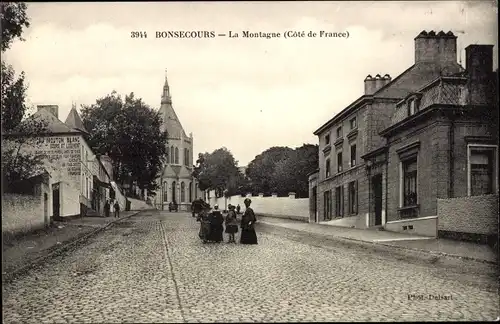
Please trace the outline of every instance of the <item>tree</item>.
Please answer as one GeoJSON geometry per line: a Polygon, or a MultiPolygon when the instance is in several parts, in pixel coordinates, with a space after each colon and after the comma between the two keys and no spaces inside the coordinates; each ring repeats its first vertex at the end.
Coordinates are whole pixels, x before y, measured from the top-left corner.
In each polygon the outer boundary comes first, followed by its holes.
{"type": "Polygon", "coordinates": [[[286,147],[271,147],[255,157],[255,159],[249,163],[246,173],[251,183],[251,188],[254,193],[259,193],[270,194],[272,190],[272,181],[275,165],[280,161],[287,159],[293,151],[293,149],[286,147]]]}
{"type": "Polygon", "coordinates": [[[25,3],[19,2],[7,2],[0,4],[1,12],[0,11],[1,19],[2,34],[1,41],[1,51],[3,52],[8,49],[13,41],[17,38],[21,40],[25,40],[21,36],[24,29],[30,27],[29,18],[26,13],[27,8],[25,3]]]}
{"type": "Polygon", "coordinates": [[[117,182],[131,185],[135,183],[141,189],[147,189],[151,192],[159,188],[156,180],[162,168],[167,151],[167,131],[161,131],[162,120],[158,113],[147,105],[139,98],[135,98],[133,93],[126,95],[124,100],[114,90],[111,94],[96,100],[95,104],[88,106],[82,106],[81,116],[85,127],[90,133],[88,140],[89,144],[96,153],[109,155],[113,161],[113,167],[117,182]]]}
{"type": "Polygon", "coordinates": [[[308,197],[309,186],[308,175],[313,172],[318,168],[318,145],[305,144],[301,147],[297,147],[287,158],[276,163],[271,184],[274,191],[281,195],[285,195],[289,192],[295,192],[298,197],[308,197]]]}
{"type": "Polygon", "coordinates": [[[240,173],[237,167],[237,162],[231,152],[227,148],[223,147],[213,151],[212,153],[208,153],[199,154],[197,162],[192,175],[198,180],[200,190],[205,190],[210,189],[215,190],[217,197],[223,197],[225,190],[229,193],[236,191],[239,185],[239,181],[241,180],[240,173]]]}
{"type": "MultiPolygon", "coordinates": [[[[15,181],[23,180],[35,175],[43,170],[43,160],[45,156],[23,152],[22,148],[24,144],[46,131],[46,121],[32,118],[27,118],[30,112],[25,102],[26,91],[24,71],[16,79],[14,69],[2,60],[1,65],[1,117],[2,135],[7,137],[2,144],[2,181],[7,188],[15,181]]],[[[24,28],[29,27],[29,19],[26,13],[26,3],[0,3],[2,32],[1,45],[1,52],[5,52],[16,38],[23,40],[21,36],[24,28]]]]}

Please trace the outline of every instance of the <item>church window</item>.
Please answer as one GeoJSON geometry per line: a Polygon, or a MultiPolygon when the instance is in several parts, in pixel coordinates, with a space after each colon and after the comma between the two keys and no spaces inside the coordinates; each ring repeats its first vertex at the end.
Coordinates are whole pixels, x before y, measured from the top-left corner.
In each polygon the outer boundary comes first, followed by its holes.
{"type": "Polygon", "coordinates": [[[163,200],[164,202],[168,201],[168,189],[167,182],[164,182],[163,187],[163,200]]]}
{"type": "Polygon", "coordinates": [[[169,152],[170,154],[170,150],[171,149],[167,148],[166,153],[166,163],[170,163],[170,156],[169,152]]]}
{"type": "Polygon", "coordinates": [[[179,151],[177,147],[175,149],[175,164],[179,164],[179,151]]]}
{"type": "Polygon", "coordinates": [[[183,157],[184,165],[187,165],[187,160],[186,162],[187,154],[187,150],[188,149],[184,148],[183,153],[184,156],[183,157]]]}
{"type": "Polygon", "coordinates": [[[181,203],[185,202],[185,183],[183,182],[181,182],[181,203]]]}
{"type": "Polygon", "coordinates": [[[187,152],[186,157],[186,164],[189,168],[190,164],[190,153],[189,149],[186,149],[187,152]]]}
{"type": "Polygon", "coordinates": [[[175,147],[171,146],[170,151],[170,163],[172,163],[173,165],[174,161],[175,153],[174,148],[175,147]]]}
{"type": "Polygon", "coordinates": [[[172,202],[176,202],[176,183],[175,180],[172,184],[172,202]]]}

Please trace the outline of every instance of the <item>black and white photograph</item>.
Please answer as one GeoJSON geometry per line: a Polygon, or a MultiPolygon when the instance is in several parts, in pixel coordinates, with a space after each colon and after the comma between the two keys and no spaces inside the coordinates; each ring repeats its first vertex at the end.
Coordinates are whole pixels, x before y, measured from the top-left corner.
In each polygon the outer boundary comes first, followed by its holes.
{"type": "Polygon", "coordinates": [[[2,258],[2,323],[234,323],[499,321],[499,190],[498,1],[313,1],[1,2],[2,258]]]}

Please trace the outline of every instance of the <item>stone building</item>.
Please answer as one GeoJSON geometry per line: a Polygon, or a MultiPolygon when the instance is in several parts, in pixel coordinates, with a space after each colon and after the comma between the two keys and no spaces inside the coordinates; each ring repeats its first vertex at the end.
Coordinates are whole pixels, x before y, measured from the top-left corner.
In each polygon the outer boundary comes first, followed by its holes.
{"type": "Polygon", "coordinates": [[[193,169],[193,137],[192,132],[187,136],[172,106],[172,99],[168,82],[166,75],[161,101],[161,106],[159,112],[163,121],[162,130],[167,130],[168,134],[167,144],[168,146],[168,152],[161,176],[157,179],[160,189],[156,192],[155,199],[155,208],[167,210],[170,202],[174,202],[178,204],[180,210],[190,210],[192,201],[203,196],[202,192],[198,188],[198,184],[196,180],[192,175],[193,169]]]}
{"type": "MultiPolygon", "coordinates": [[[[490,86],[482,85],[492,71],[490,60],[491,46],[472,46],[467,49],[467,71],[457,63],[456,37],[452,32],[423,32],[415,38],[415,63],[394,79],[387,75],[365,78],[365,93],[313,133],[319,137],[320,149],[318,174],[309,178],[318,185],[310,185],[311,194],[317,193],[316,208],[311,208],[311,221],[331,221],[337,225],[364,228],[378,226],[397,231],[409,231],[429,235],[437,235],[437,199],[448,197],[449,186],[455,188],[452,195],[457,197],[462,194],[458,188],[466,188],[465,183],[458,183],[459,176],[467,178],[467,150],[465,144],[466,138],[478,140],[477,136],[490,136],[482,139],[491,143],[496,141],[491,130],[493,122],[486,113],[493,111],[491,104],[480,109],[476,108],[476,101],[492,93],[490,86]],[[443,107],[456,106],[462,117],[455,122],[454,133],[449,136],[450,121],[443,121],[446,109],[437,109],[437,104],[443,107]],[[453,174],[445,177],[443,173],[446,168],[449,145],[457,152],[452,156],[453,174]],[[401,219],[421,219],[428,216],[432,220],[429,225],[425,222],[402,224],[401,219]],[[418,167],[413,164],[397,164],[403,161],[414,161],[416,149],[419,159],[418,167]],[[431,110],[440,116],[423,122],[431,110]],[[423,195],[418,196],[412,190],[417,185],[423,195]],[[413,173],[415,168],[423,171],[418,177],[413,173]],[[403,177],[404,172],[412,174],[413,178],[403,177]],[[426,122],[435,126],[425,127],[426,122]],[[426,185],[432,186],[427,190],[423,190],[426,185]],[[447,141],[448,136],[455,140],[447,141]]],[[[494,157],[497,149],[492,147],[494,157]]]]}

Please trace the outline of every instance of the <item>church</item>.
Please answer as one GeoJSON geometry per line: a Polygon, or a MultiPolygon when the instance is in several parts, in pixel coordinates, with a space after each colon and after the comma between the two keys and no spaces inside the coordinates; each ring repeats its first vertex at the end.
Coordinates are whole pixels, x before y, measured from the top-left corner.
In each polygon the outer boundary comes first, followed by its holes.
{"type": "Polygon", "coordinates": [[[162,210],[168,210],[169,203],[174,202],[178,205],[178,211],[190,211],[192,201],[203,196],[202,192],[198,188],[197,180],[192,176],[193,168],[193,137],[192,133],[187,136],[172,106],[172,99],[168,82],[166,74],[159,113],[163,121],[162,126],[162,131],[166,129],[168,133],[167,148],[167,154],[163,168],[157,181],[159,189],[157,190],[154,203],[156,208],[162,210]]]}

